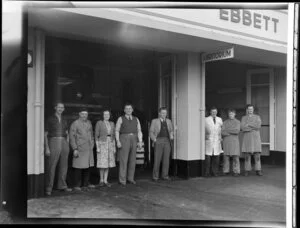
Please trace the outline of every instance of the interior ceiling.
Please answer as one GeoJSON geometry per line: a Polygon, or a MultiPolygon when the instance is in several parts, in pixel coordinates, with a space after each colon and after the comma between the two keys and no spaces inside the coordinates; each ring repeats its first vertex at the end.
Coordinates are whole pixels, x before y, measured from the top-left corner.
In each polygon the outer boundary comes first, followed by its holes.
{"type": "MultiPolygon", "coordinates": [[[[52,9],[33,9],[29,14],[29,27],[38,27],[42,29],[52,36],[89,41],[105,44],[110,44],[127,47],[163,52],[170,52],[174,53],[183,52],[210,52],[223,49],[232,46],[233,44],[213,40],[160,30],[120,22],[73,13],[52,9]]],[[[276,66],[286,66],[286,54],[278,53],[242,46],[235,45],[235,60],[253,64],[276,66]]]]}

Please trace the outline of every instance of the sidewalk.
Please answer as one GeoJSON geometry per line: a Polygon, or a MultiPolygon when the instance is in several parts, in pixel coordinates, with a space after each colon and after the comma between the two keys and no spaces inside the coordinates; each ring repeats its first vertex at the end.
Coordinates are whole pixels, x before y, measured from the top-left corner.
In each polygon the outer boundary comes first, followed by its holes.
{"type": "Polygon", "coordinates": [[[170,219],[201,220],[221,220],[244,221],[256,221],[285,222],[285,213],[286,209],[285,204],[285,168],[274,166],[264,166],[264,176],[260,177],[256,176],[254,172],[249,176],[231,177],[233,176],[206,178],[195,178],[187,180],[181,179],[167,182],[163,181],[155,183],[148,179],[137,179],[137,185],[128,185],[125,189],[113,181],[111,188],[103,187],[85,192],[75,193],[55,193],[50,197],[28,200],[28,217],[61,218],[99,218],[122,219],[170,219]]]}

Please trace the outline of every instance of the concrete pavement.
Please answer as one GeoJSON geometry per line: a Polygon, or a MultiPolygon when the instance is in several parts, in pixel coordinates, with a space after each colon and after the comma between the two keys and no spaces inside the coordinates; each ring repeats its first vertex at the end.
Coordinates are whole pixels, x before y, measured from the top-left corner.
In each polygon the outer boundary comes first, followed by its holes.
{"type": "Polygon", "coordinates": [[[28,217],[33,218],[89,218],[122,219],[149,219],[210,220],[253,221],[280,222],[285,222],[286,214],[285,197],[285,168],[276,166],[264,166],[264,176],[260,177],[256,176],[254,172],[248,177],[241,176],[237,177],[227,176],[207,178],[194,178],[187,180],[180,179],[172,181],[161,181],[157,183],[151,181],[151,179],[137,179],[137,185],[128,185],[124,189],[114,181],[111,188],[103,187],[84,192],[63,193],[57,192],[50,197],[28,200],[28,217]]]}

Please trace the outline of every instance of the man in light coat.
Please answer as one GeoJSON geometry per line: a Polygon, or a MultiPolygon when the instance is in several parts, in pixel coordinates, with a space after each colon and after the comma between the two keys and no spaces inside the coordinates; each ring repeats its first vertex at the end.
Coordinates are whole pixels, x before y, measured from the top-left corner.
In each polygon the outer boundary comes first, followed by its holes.
{"type": "Polygon", "coordinates": [[[82,108],[79,113],[79,118],[73,122],[70,128],[70,143],[73,150],[73,157],[72,166],[74,169],[74,175],[75,185],[74,190],[81,191],[81,185],[84,189],[91,188],[95,188],[95,186],[89,183],[89,168],[94,166],[94,160],[93,153],[94,143],[93,130],[91,122],[87,119],[88,117],[88,113],[87,109],[82,108]],[[82,177],[83,175],[83,181],[82,177]]]}
{"type": "Polygon", "coordinates": [[[218,176],[219,164],[219,156],[223,151],[222,152],[221,141],[222,140],[221,133],[221,128],[223,124],[223,122],[221,118],[216,116],[218,112],[216,107],[212,107],[210,110],[210,116],[206,117],[205,122],[205,172],[205,176],[210,176],[212,172],[213,176],[218,176]],[[212,171],[211,173],[210,170],[212,171]]]}
{"type": "Polygon", "coordinates": [[[158,181],[159,177],[160,165],[162,161],[162,180],[170,180],[168,175],[169,171],[169,162],[171,150],[171,142],[174,138],[174,134],[173,127],[171,120],[167,118],[167,108],[162,106],[159,110],[159,118],[153,119],[150,128],[149,133],[150,137],[154,143],[155,150],[154,153],[154,158],[153,177],[153,181],[158,181]]]}
{"type": "Polygon", "coordinates": [[[260,116],[256,114],[254,114],[254,106],[248,103],[247,108],[247,115],[243,116],[241,122],[241,131],[243,132],[242,151],[245,155],[245,176],[248,176],[251,170],[252,170],[251,163],[251,155],[255,156],[254,157],[255,165],[255,169],[256,173],[258,176],[262,176],[261,160],[260,158],[262,149],[260,131],[262,122],[260,116]]]}

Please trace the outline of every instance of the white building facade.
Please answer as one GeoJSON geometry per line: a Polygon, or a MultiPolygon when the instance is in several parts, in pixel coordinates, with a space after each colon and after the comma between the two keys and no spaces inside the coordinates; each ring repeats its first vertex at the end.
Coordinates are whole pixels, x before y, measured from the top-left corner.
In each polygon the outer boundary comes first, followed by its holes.
{"type": "MultiPolygon", "coordinates": [[[[217,106],[222,116],[228,107],[237,109],[239,118],[244,113],[246,104],[250,103],[254,104],[263,121],[261,132],[262,139],[263,159],[279,160],[285,158],[286,148],[286,129],[287,35],[288,15],[286,10],[218,9],[135,8],[55,8],[51,9],[34,9],[29,12],[28,50],[32,51],[33,63],[28,69],[28,127],[27,131],[28,139],[28,193],[31,198],[43,195],[44,151],[45,94],[46,86],[45,74],[47,37],[52,37],[104,44],[133,47],[138,50],[169,53],[155,56],[157,72],[153,77],[157,77],[157,89],[155,97],[158,107],[163,106],[169,107],[170,116],[175,126],[175,137],[172,158],[175,162],[177,167],[177,175],[187,177],[202,176],[205,156],[205,133],[204,124],[207,109],[211,106],[217,106]],[[223,56],[231,50],[230,56],[223,56]]],[[[138,106],[141,111],[146,104],[141,101],[138,106]]]]}

